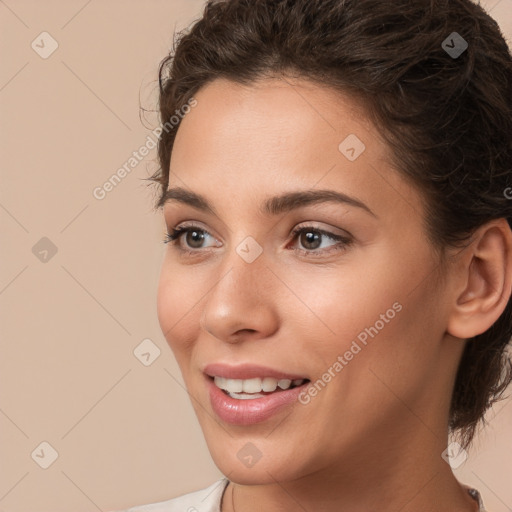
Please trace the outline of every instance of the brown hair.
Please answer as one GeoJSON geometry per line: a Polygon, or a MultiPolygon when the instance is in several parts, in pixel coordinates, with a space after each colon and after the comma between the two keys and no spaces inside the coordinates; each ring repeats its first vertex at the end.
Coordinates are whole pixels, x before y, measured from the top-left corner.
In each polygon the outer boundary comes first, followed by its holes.
{"type": "MultiPolygon", "coordinates": [[[[512,186],[512,57],[497,23],[478,5],[468,0],[396,0],[390,3],[378,0],[209,0],[202,16],[189,29],[179,33],[169,54],[160,64],[159,77],[160,94],[159,103],[161,123],[165,123],[206,84],[221,77],[246,85],[272,74],[279,76],[292,73],[362,99],[369,115],[392,150],[395,167],[422,192],[427,207],[426,232],[435,247],[459,247],[480,226],[493,219],[506,218],[511,225],[512,199],[504,192],[512,186]],[[448,54],[463,38],[468,47],[460,55],[448,54]]],[[[500,398],[512,378],[512,366],[506,350],[512,335],[512,303],[509,297],[505,311],[488,331],[469,340],[459,366],[451,403],[450,427],[465,447],[469,446],[487,408],[500,398]]],[[[161,132],[158,145],[159,170],[149,179],[161,185],[162,196],[168,186],[170,157],[178,127],[161,132]]]]}

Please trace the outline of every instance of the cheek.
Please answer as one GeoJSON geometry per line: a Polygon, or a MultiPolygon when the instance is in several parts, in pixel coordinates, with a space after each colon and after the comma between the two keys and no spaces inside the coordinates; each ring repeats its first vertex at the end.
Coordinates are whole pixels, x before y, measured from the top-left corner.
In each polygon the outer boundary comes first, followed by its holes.
{"type": "MultiPolygon", "coordinates": [[[[324,340],[324,346],[330,346],[332,351],[343,350],[344,346],[356,337],[367,328],[377,323],[382,330],[380,315],[384,315],[393,320],[397,312],[393,305],[400,297],[400,291],[397,286],[397,282],[389,279],[389,275],[379,275],[370,268],[358,270],[355,266],[346,264],[335,268],[321,268],[306,272],[289,272],[285,279],[296,296],[307,308],[297,303],[296,307],[287,312],[292,316],[299,317],[298,321],[302,323],[306,312],[306,318],[310,319],[308,333],[312,339],[320,337],[324,340]]],[[[309,336],[301,336],[303,340],[309,336]]]]}
{"type": "Polygon", "coordinates": [[[194,280],[194,274],[190,272],[184,272],[171,263],[164,262],[160,274],[157,292],[157,313],[161,331],[172,349],[177,356],[179,351],[187,348],[190,343],[186,340],[191,339],[190,329],[193,324],[198,329],[200,314],[200,302],[204,292],[201,287],[201,283],[194,280]]]}
{"type": "Polygon", "coordinates": [[[426,395],[439,365],[440,345],[443,333],[442,322],[436,314],[435,293],[429,285],[420,286],[411,294],[411,289],[397,281],[394,288],[375,288],[373,296],[343,314],[338,325],[339,331],[344,330],[337,347],[331,346],[333,356],[341,355],[343,359],[343,369],[336,385],[338,392],[342,393],[347,410],[368,417],[382,418],[394,414],[403,413],[401,404],[419,404],[426,400],[426,395]]]}
{"type": "Polygon", "coordinates": [[[422,257],[409,258],[406,250],[400,258],[396,251],[382,251],[377,257],[351,261],[335,270],[331,268],[318,269],[311,273],[289,273],[286,280],[302,302],[308,306],[309,312],[303,308],[289,308],[288,313],[301,327],[302,352],[310,354],[317,376],[329,370],[337,375],[336,382],[343,387],[344,396],[349,400],[349,389],[357,396],[373,393],[375,387],[384,387],[378,377],[400,390],[407,382],[419,387],[428,377],[428,373],[436,363],[439,345],[435,342],[442,337],[442,315],[437,313],[439,306],[436,301],[437,293],[430,281],[421,278],[431,266],[427,251],[422,257]]]}

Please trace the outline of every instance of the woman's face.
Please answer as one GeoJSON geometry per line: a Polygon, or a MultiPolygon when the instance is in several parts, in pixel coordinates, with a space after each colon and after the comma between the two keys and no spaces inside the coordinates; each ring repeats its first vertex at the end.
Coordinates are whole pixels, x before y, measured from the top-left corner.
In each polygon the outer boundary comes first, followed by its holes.
{"type": "Polygon", "coordinates": [[[391,460],[408,440],[443,438],[454,370],[462,347],[445,333],[447,309],[446,289],[433,279],[438,263],[423,226],[424,212],[420,196],[389,164],[389,153],[378,132],[349,98],[310,82],[267,79],[248,87],[217,79],[196,94],[197,105],[185,117],[178,131],[171,159],[169,190],[181,189],[182,194],[171,193],[163,209],[168,232],[181,227],[193,228],[166,246],[158,293],[158,314],[161,328],[177,359],[214,461],[222,472],[238,483],[260,483],[290,480],[324,472],[338,476],[346,470],[354,471],[354,460],[362,469],[383,456],[391,460]],[[309,380],[298,389],[280,390],[261,396],[261,386],[270,389],[286,377],[309,380]],[[248,395],[227,394],[214,384],[214,376],[234,379],[231,383],[216,379],[220,387],[231,387],[232,392],[249,391],[248,395]]]}

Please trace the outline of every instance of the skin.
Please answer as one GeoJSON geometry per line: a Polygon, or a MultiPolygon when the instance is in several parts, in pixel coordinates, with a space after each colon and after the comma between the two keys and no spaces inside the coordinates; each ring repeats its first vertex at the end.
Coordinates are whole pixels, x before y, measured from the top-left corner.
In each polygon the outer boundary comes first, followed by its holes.
{"type": "Polygon", "coordinates": [[[195,96],[199,103],[180,124],[171,159],[170,188],[180,186],[204,196],[216,210],[217,216],[176,200],[168,201],[163,210],[167,231],[186,222],[206,231],[203,242],[185,234],[174,244],[167,244],[158,289],[158,314],[161,328],[178,362],[215,465],[231,480],[223,499],[222,512],[232,511],[232,491],[236,512],[309,510],[363,512],[374,511],[475,511],[477,506],[462,488],[441,456],[447,445],[449,403],[457,367],[467,338],[486,330],[501,315],[511,291],[512,233],[501,219],[482,227],[464,250],[448,251],[444,267],[425,234],[422,195],[391,166],[389,150],[356,100],[303,79],[267,78],[245,87],[220,78],[201,89],[195,96]],[[403,307],[306,406],[299,403],[256,425],[235,426],[222,422],[212,410],[201,368],[208,363],[256,363],[318,380],[366,327],[372,326],[397,302],[403,307]],[[362,201],[374,214],[349,204],[324,202],[273,215],[258,210],[266,198],[291,191],[325,189],[341,192],[362,201]],[[292,236],[293,228],[307,226],[350,237],[348,246],[324,236],[315,246],[304,236],[292,236]],[[349,134],[355,134],[367,147],[352,163],[337,148],[349,134]],[[250,235],[264,250],[251,264],[241,258],[235,248],[250,235]],[[250,441],[262,453],[261,459],[249,469],[236,457],[239,450],[250,441]]]}

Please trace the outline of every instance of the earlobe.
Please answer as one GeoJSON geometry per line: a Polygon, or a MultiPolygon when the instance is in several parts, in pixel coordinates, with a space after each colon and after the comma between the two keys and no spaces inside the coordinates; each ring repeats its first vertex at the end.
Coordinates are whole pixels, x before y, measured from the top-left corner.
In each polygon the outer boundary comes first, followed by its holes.
{"type": "Polygon", "coordinates": [[[453,336],[463,339],[471,338],[486,331],[493,325],[503,312],[510,298],[512,291],[512,232],[506,219],[497,219],[482,226],[475,232],[472,243],[464,250],[463,254],[457,263],[460,267],[457,282],[460,286],[460,292],[456,295],[454,306],[447,325],[447,332],[453,336]]]}

